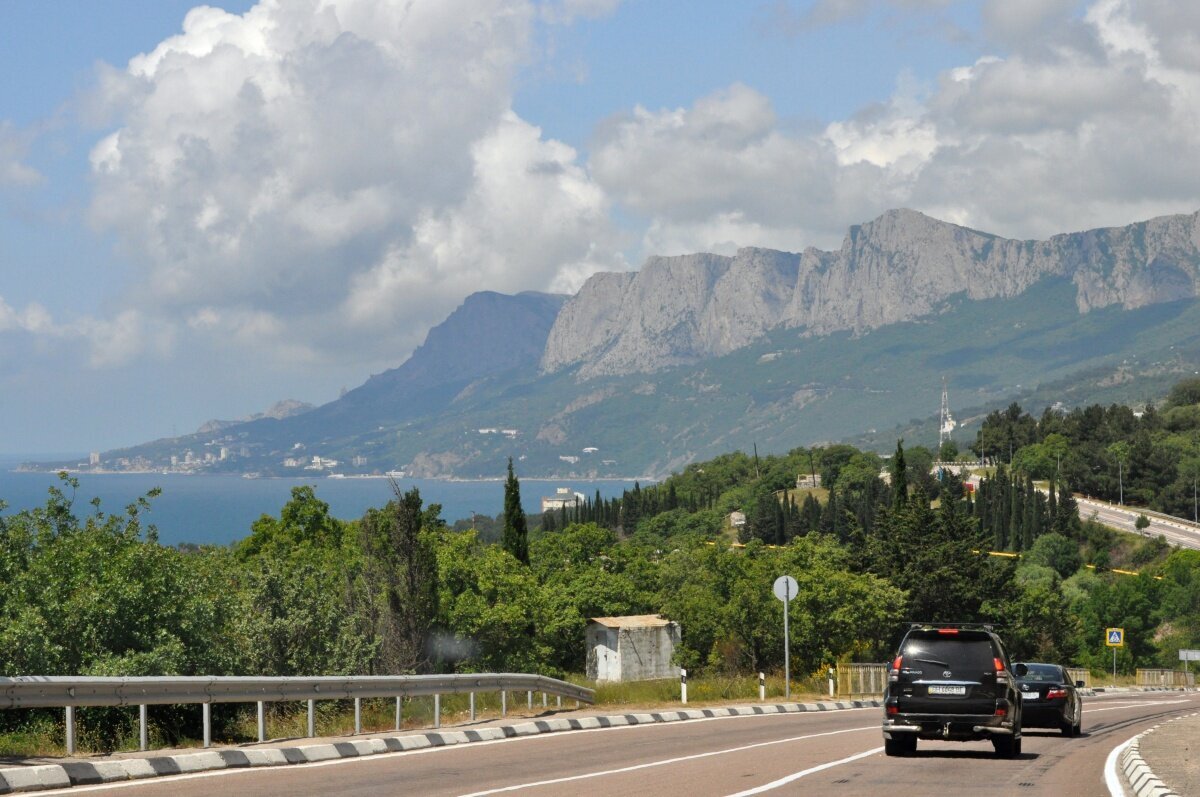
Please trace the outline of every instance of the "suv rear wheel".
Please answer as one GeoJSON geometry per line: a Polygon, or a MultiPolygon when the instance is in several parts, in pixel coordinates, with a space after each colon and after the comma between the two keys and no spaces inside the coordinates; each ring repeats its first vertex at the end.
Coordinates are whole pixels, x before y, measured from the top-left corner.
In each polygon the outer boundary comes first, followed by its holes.
{"type": "Polygon", "coordinates": [[[1020,755],[1021,751],[1021,740],[1012,736],[1003,735],[1005,736],[993,736],[992,741],[997,756],[1004,758],[1013,758],[1020,755]]]}
{"type": "Polygon", "coordinates": [[[914,754],[917,748],[917,739],[915,735],[909,735],[885,739],[885,755],[890,756],[904,756],[914,754]]]}

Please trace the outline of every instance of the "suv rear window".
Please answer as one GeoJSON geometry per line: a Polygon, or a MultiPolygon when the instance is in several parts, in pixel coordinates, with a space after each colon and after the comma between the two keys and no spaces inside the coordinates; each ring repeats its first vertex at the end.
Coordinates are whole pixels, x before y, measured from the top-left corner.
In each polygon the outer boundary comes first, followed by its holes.
{"type": "Polygon", "coordinates": [[[987,671],[994,669],[994,654],[991,642],[987,637],[971,639],[964,634],[951,637],[942,636],[930,637],[911,635],[907,641],[901,653],[905,661],[922,662],[944,667],[952,670],[987,671]]]}

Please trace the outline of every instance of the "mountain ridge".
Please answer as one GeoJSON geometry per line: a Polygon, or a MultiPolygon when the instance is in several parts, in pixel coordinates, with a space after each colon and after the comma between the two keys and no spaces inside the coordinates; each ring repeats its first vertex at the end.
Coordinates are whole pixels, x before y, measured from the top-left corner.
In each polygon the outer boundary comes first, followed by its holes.
{"type": "MultiPolygon", "coordinates": [[[[425,477],[484,478],[499,476],[512,456],[526,475],[608,478],[668,472],[695,459],[752,445],[769,452],[886,429],[932,414],[944,375],[959,406],[984,406],[1026,394],[1040,383],[1064,384],[1072,375],[1132,368],[1149,386],[1171,374],[1200,370],[1200,214],[1161,217],[1124,227],[1065,234],[1042,241],[1017,241],[938,221],[913,211],[897,209],[849,230],[840,250],[791,253],[747,246],[731,256],[704,253],[648,259],[642,271],[597,273],[575,295],[471,293],[402,365],[374,376],[338,399],[294,417],[263,419],[105,453],[100,466],[106,469],[198,469],[276,475],[405,473],[425,477]],[[206,447],[224,449],[223,459],[196,455],[206,447]]],[[[1105,393],[1100,379],[1072,394],[1072,402],[1105,393]]]]}
{"type": "Polygon", "coordinates": [[[974,300],[1015,297],[1046,277],[1066,276],[1074,282],[1078,313],[1118,303],[1127,309],[1200,296],[1200,212],[1159,217],[1125,226],[1056,235],[1044,241],[1009,239],[936,219],[910,209],[896,209],[848,230],[841,248],[834,253],[810,248],[799,254],[746,246],[731,257],[703,253],[649,258],[639,272],[594,274],[562,309],[550,333],[539,367],[547,374],[573,367],[581,379],[657,370],[726,354],[759,339],[773,328],[800,329],[813,336],[848,330],[856,334],[935,313],[939,305],[959,292],[974,300]]]}

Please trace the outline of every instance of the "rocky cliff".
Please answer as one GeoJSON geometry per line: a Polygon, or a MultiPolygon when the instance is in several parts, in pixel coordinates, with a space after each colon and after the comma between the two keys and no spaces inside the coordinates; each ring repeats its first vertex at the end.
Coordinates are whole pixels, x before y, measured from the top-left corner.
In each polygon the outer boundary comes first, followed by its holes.
{"type": "Polygon", "coordinates": [[[1126,226],[1055,236],[1043,242],[1007,239],[937,220],[911,210],[893,210],[866,224],[852,227],[837,253],[808,248],[802,255],[747,247],[731,258],[708,254],[650,258],[639,273],[596,273],[560,311],[548,337],[540,366],[545,373],[578,366],[580,378],[651,371],[726,354],[751,343],[773,329],[800,329],[815,335],[847,330],[859,332],[936,313],[950,297],[963,294],[973,300],[1015,297],[1046,277],[1059,276],[1073,281],[1077,313],[1117,304],[1129,309],[1200,295],[1200,213],[1162,217],[1126,226]]]}

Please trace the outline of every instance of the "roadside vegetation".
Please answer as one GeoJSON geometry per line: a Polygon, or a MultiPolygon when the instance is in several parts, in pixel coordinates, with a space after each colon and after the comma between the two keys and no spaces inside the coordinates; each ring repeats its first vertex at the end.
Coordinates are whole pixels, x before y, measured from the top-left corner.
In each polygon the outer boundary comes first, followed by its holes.
{"type": "MultiPolygon", "coordinates": [[[[1177,649],[1200,647],[1200,551],[1175,550],[1161,540],[1121,534],[1077,517],[1073,492],[1112,497],[1111,468],[1126,500],[1174,511],[1200,457],[1200,379],[1177,385],[1163,407],[1137,415],[1126,407],[1092,407],[1034,420],[1016,407],[988,418],[976,442],[977,453],[1005,451],[973,494],[950,473],[932,474],[933,452],[899,443],[889,459],[840,444],[757,458],[737,452],[689,466],[658,485],[631,489],[618,499],[590,498],[571,510],[524,518],[512,473],[503,516],[450,527],[416,490],[395,489],[394,500],[351,521],[334,518],[312,487],[298,487],[277,516],[264,515],[234,547],[164,548],[143,519],[154,493],[116,513],[74,503],[75,480],[65,475],[41,508],[0,517],[0,675],[281,675],[525,671],[579,679],[585,663],[584,630],[589,617],[657,613],[679,622],[683,633],[676,660],[694,676],[691,699],[754,698],[759,670],[780,680],[783,657],[781,606],[769,589],[776,576],[790,573],[800,585],[790,613],[792,678],[820,691],[823,670],[838,661],[884,661],[909,621],[996,621],[1015,658],[1060,661],[1102,672],[1112,666],[1102,629],[1124,626],[1128,645],[1118,651],[1117,669],[1177,666],[1177,649]],[[820,476],[821,490],[796,490],[797,476],[820,476]],[[734,511],[746,517],[739,529],[730,524],[734,511]]],[[[0,712],[0,750],[38,750],[60,732],[61,712],[0,712]]],[[[80,744],[94,751],[132,746],[136,716],[125,709],[80,711],[80,744]]],[[[199,735],[196,707],[153,707],[154,742],[167,746],[199,735]]],[[[673,701],[678,684],[661,682],[638,687],[603,687],[603,702],[673,701]]],[[[224,707],[214,715],[218,738],[243,738],[253,728],[244,711],[224,707]]],[[[273,721],[286,730],[292,708],[279,706],[273,721]]]]}

